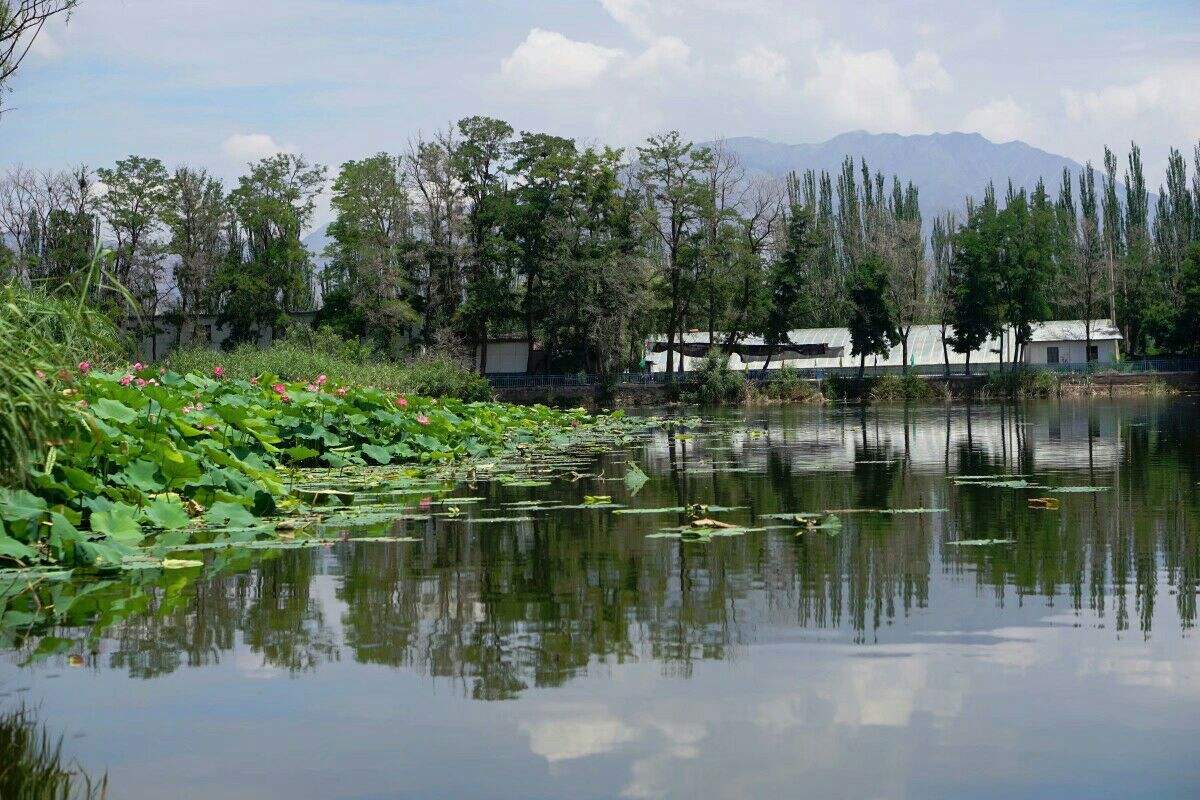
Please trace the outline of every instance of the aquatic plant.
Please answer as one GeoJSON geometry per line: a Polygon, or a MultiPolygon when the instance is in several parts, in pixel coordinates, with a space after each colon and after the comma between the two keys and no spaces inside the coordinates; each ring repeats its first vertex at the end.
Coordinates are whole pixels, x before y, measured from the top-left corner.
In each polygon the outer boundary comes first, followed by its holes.
{"type": "Polygon", "coordinates": [[[0,796],[8,800],[102,800],[107,795],[107,778],[93,779],[77,765],[66,762],[62,752],[62,738],[54,740],[29,709],[23,707],[0,715],[0,796]]]}
{"type": "Polygon", "coordinates": [[[162,372],[134,365],[113,370],[92,369],[85,374],[62,373],[45,378],[50,393],[59,398],[63,419],[51,423],[58,435],[44,457],[31,465],[25,487],[0,489],[0,564],[69,563],[112,569],[139,558],[139,548],[152,536],[157,543],[182,544],[199,528],[247,528],[263,517],[339,500],[336,487],[315,493],[294,492],[296,470],[307,467],[344,469],[402,464],[431,466],[495,454],[511,446],[546,440],[569,440],[593,427],[597,419],[576,411],[399,395],[376,387],[339,387],[329,380],[286,382],[269,373],[247,380],[162,372]]]}

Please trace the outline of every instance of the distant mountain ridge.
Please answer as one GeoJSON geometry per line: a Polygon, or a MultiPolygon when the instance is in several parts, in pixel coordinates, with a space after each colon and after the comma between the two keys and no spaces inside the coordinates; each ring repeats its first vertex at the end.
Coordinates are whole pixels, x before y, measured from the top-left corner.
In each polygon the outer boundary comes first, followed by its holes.
{"type": "Polygon", "coordinates": [[[732,137],[724,140],[725,146],[739,156],[746,167],[753,171],[781,177],[791,171],[802,172],[807,169],[838,171],[847,154],[859,162],[864,157],[872,173],[882,172],[890,183],[893,173],[906,182],[911,181],[919,188],[922,213],[927,225],[938,214],[953,210],[961,219],[966,196],[981,198],[987,182],[992,181],[1002,197],[1010,177],[1016,188],[1032,188],[1041,177],[1052,197],[1056,197],[1063,168],[1078,176],[1084,167],[1075,160],[1039,149],[1020,141],[995,143],[977,133],[943,133],[908,135],[854,131],[836,136],[824,142],[808,144],[784,144],[757,137],[732,137]]]}
{"type": "MultiPolygon", "coordinates": [[[[958,132],[908,135],[851,131],[819,143],[785,144],[757,137],[732,137],[723,140],[726,147],[738,155],[749,171],[783,178],[790,171],[825,170],[835,174],[848,154],[858,163],[864,157],[872,173],[883,172],[889,184],[894,173],[906,183],[911,180],[919,189],[922,214],[927,232],[933,218],[952,210],[961,221],[966,197],[981,198],[988,181],[994,182],[1001,198],[1011,177],[1014,187],[1032,189],[1039,178],[1043,179],[1052,198],[1057,196],[1063,168],[1069,169],[1076,180],[1084,165],[1070,158],[1048,152],[1019,141],[995,143],[977,133],[958,132]]],[[[321,226],[302,240],[316,258],[318,269],[324,266],[323,250],[329,239],[326,226],[321,226]]]]}

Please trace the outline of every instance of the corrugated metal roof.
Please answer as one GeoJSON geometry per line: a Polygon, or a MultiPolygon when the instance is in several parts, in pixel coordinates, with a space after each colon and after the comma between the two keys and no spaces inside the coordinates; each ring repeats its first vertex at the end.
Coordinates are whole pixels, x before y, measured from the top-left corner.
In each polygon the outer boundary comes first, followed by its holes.
{"type": "MultiPolygon", "coordinates": [[[[773,361],[778,363],[784,360],[803,366],[854,366],[858,360],[851,355],[850,334],[848,328],[814,328],[789,331],[791,343],[813,345],[824,344],[835,350],[841,347],[841,356],[811,357],[800,358],[786,353],[786,344],[773,361]]],[[[914,325],[910,330],[908,346],[910,364],[918,365],[943,364],[942,333],[940,325],[914,325]]],[[[1084,321],[1080,320],[1046,321],[1034,326],[1031,341],[1040,342],[1085,341],[1084,321]]],[[[1011,359],[1013,343],[1010,333],[999,339],[991,339],[970,354],[971,363],[995,363],[999,361],[1002,342],[1006,360],[1011,359]]],[[[1097,320],[1092,322],[1092,337],[1093,341],[1118,340],[1122,337],[1110,320],[1097,320]]],[[[901,345],[895,345],[886,357],[870,357],[867,365],[878,366],[903,366],[903,353],[901,345]]],[[[709,340],[708,331],[684,333],[684,344],[706,344],[709,340]]],[[[763,339],[758,336],[744,336],[738,339],[739,344],[763,345],[763,339]]],[[[965,362],[965,354],[954,352],[951,348],[948,358],[953,365],[965,362]]],[[[648,359],[656,364],[665,363],[665,352],[647,354],[648,359]]],[[[752,357],[747,355],[744,362],[761,362],[764,356],[752,357]]],[[[655,335],[650,342],[666,342],[666,335],[655,335]]],[[[720,345],[724,337],[718,333],[714,340],[720,345]]],[[[954,335],[951,327],[947,332],[948,337],[954,335]]]]}
{"type": "MultiPolygon", "coordinates": [[[[1087,339],[1084,320],[1063,320],[1059,321],[1049,321],[1035,325],[1032,330],[1031,342],[1054,342],[1083,341],[1087,339]]],[[[1091,337],[1092,341],[1121,340],[1123,336],[1110,319],[1096,319],[1091,322],[1091,337]]]]}

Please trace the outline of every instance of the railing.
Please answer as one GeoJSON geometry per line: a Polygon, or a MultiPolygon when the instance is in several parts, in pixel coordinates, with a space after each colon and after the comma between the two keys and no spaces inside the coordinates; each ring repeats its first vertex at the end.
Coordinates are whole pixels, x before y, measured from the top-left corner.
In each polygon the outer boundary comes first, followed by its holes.
{"type": "MultiPolygon", "coordinates": [[[[495,388],[551,388],[592,387],[605,383],[615,386],[663,385],[670,382],[668,372],[627,373],[607,378],[591,374],[492,374],[485,376],[495,388]]],[[[1170,358],[1156,358],[1104,363],[1018,364],[1014,368],[1019,371],[1048,371],[1063,374],[1111,374],[1200,372],[1200,359],[1170,358]]],[[[858,366],[821,368],[792,368],[792,374],[803,379],[820,380],[829,377],[858,377],[858,366]]],[[[948,372],[945,364],[910,365],[908,373],[926,377],[965,376],[966,364],[950,364],[948,372]]],[[[1012,371],[1015,365],[986,362],[970,364],[970,374],[976,376],[1012,371]]],[[[867,366],[863,374],[869,377],[904,374],[902,366],[867,366]]],[[[746,371],[747,378],[757,381],[766,381],[781,374],[779,369],[746,371]]],[[[674,372],[674,383],[684,383],[694,380],[698,373],[694,371],[674,372]]]]}

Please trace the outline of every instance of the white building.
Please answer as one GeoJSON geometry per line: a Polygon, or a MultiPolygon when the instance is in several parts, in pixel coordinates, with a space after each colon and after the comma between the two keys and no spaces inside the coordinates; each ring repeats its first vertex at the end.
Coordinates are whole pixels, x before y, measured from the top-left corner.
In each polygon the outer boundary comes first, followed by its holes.
{"type": "MultiPolygon", "coordinates": [[[[1089,354],[1085,322],[1080,320],[1046,322],[1035,325],[1030,340],[1024,347],[1023,363],[1048,365],[1085,363],[1089,361],[1104,364],[1119,361],[1120,333],[1110,320],[1092,320],[1089,354]]],[[[795,329],[789,333],[790,343],[781,346],[772,353],[769,368],[825,369],[858,367],[859,359],[851,354],[850,332],[845,328],[795,329]]],[[[942,366],[947,355],[950,365],[962,367],[967,361],[966,354],[955,352],[949,345],[943,350],[942,328],[938,325],[916,325],[911,328],[908,340],[908,362],[910,366],[942,366]]],[[[737,340],[729,357],[731,369],[739,370],[761,370],[766,362],[769,349],[759,336],[743,336],[737,340]]],[[[712,345],[708,332],[688,332],[676,346],[675,368],[686,370],[696,369],[712,345]]],[[[1011,362],[1015,340],[1009,330],[1000,337],[989,340],[970,354],[970,365],[998,364],[1003,353],[1004,362],[1011,362]]],[[[666,371],[667,340],[664,334],[647,341],[646,359],[652,373],[666,371]]],[[[903,347],[898,344],[886,355],[867,358],[866,366],[901,368],[904,364],[903,347]]],[[[718,333],[714,336],[717,347],[721,345],[724,336],[718,333]]],[[[953,328],[946,330],[947,339],[953,336],[953,328]]]]}

